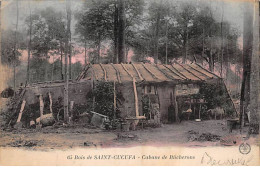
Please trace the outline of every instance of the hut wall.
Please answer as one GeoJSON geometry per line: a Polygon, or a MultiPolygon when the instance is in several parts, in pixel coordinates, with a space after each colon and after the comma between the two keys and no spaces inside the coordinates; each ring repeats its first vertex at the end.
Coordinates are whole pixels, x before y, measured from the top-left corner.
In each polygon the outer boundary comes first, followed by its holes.
{"type": "Polygon", "coordinates": [[[157,91],[158,93],[160,106],[161,120],[163,123],[167,123],[168,121],[168,107],[170,106],[171,102],[171,92],[172,94],[172,100],[174,96],[174,86],[172,85],[159,85],[161,86],[157,86],[157,91]]]}
{"type": "MultiPolygon", "coordinates": [[[[119,100],[121,101],[121,103],[118,108],[120,111],[121,112],[120,115],[122,118],[129,117],[135,117],[136,115],[135,104],[135,100],[133,84],[132,82],[128,82],[130,83],[125,83],[121,84],[116,87],[118,91],[122,94],[123,98],[123,99],[119,100]]],[[[141,103],[142,95],[142,87],[138,86],[137,85],[138,101],[138,105],[139,115],[142,115],[142,101],[141,103]]]]}
{"type": "MultiPolygon", "coordinates": [[[[36,95],[42,94],[44,98],[45,97],[48,95],[48,92],[51,92],[52,98],[54,102],[58,100],[59,96],[60,97],[64,98],[64,85],[62,84],[58,85],[49,85],[44,86],[30,87],[26,88],[26,93],[25,91],[24,99],[25,99],[27,104],[33,104],[37,102],[39,102],[38,96],[36,95]]],[[[88,92],[92,89],[92,85],[91,81],[85,81],[87,82],[75,83],[70,83],[69,86],[69,101],[74,101],[76,105],[77,104],[82,104],[86,103],[86,96],[88,92]]]]}

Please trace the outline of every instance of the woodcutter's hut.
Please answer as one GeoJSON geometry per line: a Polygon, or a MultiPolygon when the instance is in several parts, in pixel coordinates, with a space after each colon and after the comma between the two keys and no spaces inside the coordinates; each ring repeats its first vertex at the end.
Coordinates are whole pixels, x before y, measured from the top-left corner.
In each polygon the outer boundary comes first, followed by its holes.
{"type": "Polygon", "coordinates": [[[91,81],[114,82],[115,84],[115,89],[123,94],[123,98],[117,106],[120,111],[120,116],[124,118],[131,117],[145,116],[149,119],[153,119],[155,114],[151,112],[160,111],[160,120],[164,123],[173,122],[177,120],[183,112],[189,112],[193,119],[201,119],[200,115],[203,105],[207,103],[202,93],[203,93],[201,86],[205,86],[205,84],[218,86],[224,89],[224,97],[227,98],[229,107],[235,114],[235,108],[227,92],[225,85],[220,77],[203,68],[197,64],[175,64],[171,65],[157,64],[131,63],[133,64],[101,64],[87,65],[78,77],[76,81],[81,82],[91,81]]]}
{"type": "MultiPolygon", "coordinates": [[[[205,112],[205,106],[209,101],[214,102],[218,102],[222,97],[211,98],[210,90],[203,93],[206,85],[224,89],[220,95],[223,95],[227,100],[228,109],[234,114],[235,110],[222,79],[216,75],[203,68],[197,64],[174,64],[172,65],[156,64],[131,63],[133,64],[87,64],[75,81],[69,81],[69,96],[70,108],[74,105],[84,105],[83,110],[90,106],[88,100],[90,94],[98,83],[108,83],[113,84],[114,91],[120,94],[120,97],[114,98],[110,98],[117,113],[121,118],[136,118],[143,116],[151,120],[157,118],[161,122],[165,123],[177,121],[181,115],[185,112],[189,114],[188,119],[200,119],[203,111],[205,112]]],[[[31,110],[26,117],[21,118],[28,123],[38,117],[48,113],[55,114],[55,118],[63,113],[62,109],[64,93],[64,81],[58,82],[48,82],[33,84],[21,89],[19,96],[16,100],[15,108],[16,116],[24,110],[31,110]],[[30,118],[29,122],[26,118],[30,118]],[[35,112],[37,108],[38,113],[35,112]]],[[[96,113],[104,114],[104,112],[98,112],[96,113]]],[[[207,108],[217,108],[213,106],[207,108]]],[[[19,121],[22,119],[18,117],[19,121]]]]}

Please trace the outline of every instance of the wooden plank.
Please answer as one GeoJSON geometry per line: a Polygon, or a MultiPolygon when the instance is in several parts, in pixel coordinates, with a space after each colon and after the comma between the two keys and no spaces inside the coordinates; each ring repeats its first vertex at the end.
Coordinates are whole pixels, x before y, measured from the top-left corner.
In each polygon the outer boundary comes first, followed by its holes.
{"type": "Polygon", "coordinates": [[[201,71],[205,69],[203,69],[198,66],[196,66],[197,64],[196,65],[194,64],[191,66],[189,67],[191,67],[195,70],[196,70],[205,76],[207,76],[207,78],[212,78],[210,79],[214,78],[214,75],[211,75],[213,74],[206,71],[202,72],[204,71],[201,71]],[[197,67],[200,69],[202,69],[202,70],[198,70],[197,67]]]}
{"type": "Polygon", "coordinates": [[[118,82],[121,83],[120,73],[116,68],[114,65],[114,64],[111,63],[112,67],[115,69],[117,77],[118,82]]]}
{"type": "Polygon", "coordinates": [[[161,79],[154,74],[155,73],[151,73],[153,72],[149,70],[145,65],[145,64],[142,63],[142,65],[145,69],[146,70],[153,76],[151,77],[154,77],[156,79],[161,79]]]}
{"type": "Polygon", "coordinates": [[[90,64],[90,65],[92,72],[92,79],[97,80],[98,79],[96,75],[95,71],[92,64],[90,64]]]}
{"type": "Polygon", "coordinates": [[[162,65],[174,74],[181,78],[183,80],[184,80],[186,79],[182,77],[171,69],[169,68],[165,65],[162,65]]]}
{"type": "Polygon", "coordinates": [[[106,82],[107,80],[107,73],[105,69],[102,65],[101,63],[99,64],[102,69],[104,73],[104,78],[106,82]]]}
{"type": "Polygon", "coordinates": [[[208,71],[208,70],[203,68],[203,67],[196,63],[194,63],[202,69],[209,73],[218,78],[220,78],[220,77],[210,71],[208,71]]]}
{"type": "Polygon", "coordinates": [[[89,69],[89,65],[88,65],[86,66],[85,66],[79,75],[76,79],[78,81],[82,79],[83,78],[83,74],[84,76],[87,69],[88,67],[89,69]]]}
{"type": "Polygon", "coordinates": [[[163,71],[163,70],[159,68],[157,64],[156,65],[155,67],[169,79],[174,80],[178,80],[174,78],[167,73],[163,71]]]}
{"type": "Polygon", "coordinates": [[[185,77],[185,80],[192,80],[190,79],[184,75],[184,74],[179,71],[174,67],[173,66],[172,64],[171,66],[173,69],[184,77],[185,77]]]}
{"type": "Polygon", "coordinates": [[[131,78],[134,78],[132,74],[127,70],[125,66],[121,63],[121,65],[123,68],[131,78]]]}
{"type": "Polygon", "coordinates": [[[108,116],[103,115],[99,113],[93,111],[89,111],[92,113],[100,116],[104,118],[108,118],[108,116]]]}
{"type": "Polygon", "coordinates": [[[144,79],[134,64],[135,63],[131,63],[131,64],[134,68],[138,75],[141,80],[145,80],[144,79]]]}
{"type": "Polygon", "coordinates": [[[204,80],[202,79],[187,69],[181,64],[180,64],[177,62],[175,62],[188,72],[200,80],[204,80]]]}
{"type": "Polygon", "coordinates": [[[114,96],[114,120],[116,117],[116,87],[115,80],[113,84],[114,86],[114,92],[113,90],[114,96]]]}
{"type": "Polygon", "coordinates": [[[136,81],[134,77],[133,79],[133,83],[134,93],[135,103],[135,107],[136,117],[140,116],[139,115],[139,111],[138,100],[138,96],[136,86],[136,81]]]}
{"type": "Polygon", "coordinates": [[[202,72],[196,69],[188,64],[187,65],[187,66],[201,74],[205,77],[207,78],[211,78],[202,72]]]}

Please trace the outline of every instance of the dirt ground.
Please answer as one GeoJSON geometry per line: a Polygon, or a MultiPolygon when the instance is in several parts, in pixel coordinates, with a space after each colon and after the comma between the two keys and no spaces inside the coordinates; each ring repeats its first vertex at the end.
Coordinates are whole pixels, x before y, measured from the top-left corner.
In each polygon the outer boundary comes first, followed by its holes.
{"type": "MultiPolygon", "coordinates": [[[[69,149],[79,147],[98,147],[131,147],[139,145],[162,146],[170,145],[185,146],[223,146],[223,141],[229,145],[236,146],[246,138],[246,134],[240,134],[239,130],[235,130],[230,134],[227,128],[226,120],[210,120],[201,122],[189,121],[185,121],[180,124],[165,124],[158,128],[152,128],[148,127],[134,131],[125,132],[109,131],[91,127],[77,126],[64,127],[60,126],[53,126],[42,128],[41,130],[31,129],[9,130],[1,130],[0,137],[0,147],[19,147],[44,151],[54,149],[69,149]]],[[[250,142],[254,142],[254,138],[249,138],[250,142]]],[[[241,133],[246,133],[247,129],[245,128],[241,133]]]]}

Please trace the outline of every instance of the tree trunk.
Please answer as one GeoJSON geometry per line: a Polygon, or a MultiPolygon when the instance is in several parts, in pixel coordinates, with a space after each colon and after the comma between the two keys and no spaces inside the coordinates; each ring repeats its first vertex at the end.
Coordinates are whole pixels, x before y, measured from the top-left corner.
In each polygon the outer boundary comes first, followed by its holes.
{"type": "Polygon", "coordinates": [[[220,60],[221,64],[221,66],[220,70],[221,68],[220,72],[220,76],[223,77],[223,41],[224,43],[223,38],[223,21],[224,13],[224,9],[223,4],[224,4],[222,1],[222,11],[221,26],[221,62],[220,60]]]}
{"type": "Polygon", "coordinates": [[[47,63],[45,63],[44,67],[45,65],[45,75],[44,80],[45,82],[48,81],[48,52],[45,54],[47,63]]]}
{"type": "Polygon", "coordinates": [[[229,82],[229,78],[230,70],[229,72],[230,67],[229,62],[229,54],[228,43],[227,41],[226,49],[227,53],[226,58],[227,59],[226,62],[226,67],[225,65],[226,69],[226,78],[225,79],[227,88],[230,89],[229,85],[230,83],[229,82]]]}
{"type": "Polygon", "coordinates": [[[159,50],[158,52],[159,46],[158,42],[159,40],[159,29],[160,21],[161,13],[160,9],[158,9],[156,21],[155,36],[155,48],[154,63],[157,64],[158,62],[158,56],[159,50]]]}
{"type": "Polygon", "coordinates": [[[259,82],[259,57],[258,53],[259,49],[259,5],[257,1],[254,3],[244,2],[244,22],[243,45],[243,77],[241,89],[240,114],[240,122],[244,125],[243,121],[245,121],[243,117],[245,113],[248,115],[249,121],[250,126],[249,131],[250,134],[259,134],[259,109],[258,102],[259,92],[258,88],[259,82]]]}
{"type": "Polygon", "coordinates": [[[28,49],[28,58],[27,67],[27,71],[26,86],[28,82],[29,84],[30,82],[30,60],[31,46],[31,41],[32,27],[32,23],[31,12],[30,1],[29,4],[30,18],[29,32],[29,36],[28,49]]]}
{"type": "Polygon", "coordinates": [[[212,72],[214,72],[214,60],[212,52],[212,37],[210,37],[210,50],[209,63],[209,70],[212,72]]]}
{"type": "Polygon", "coordinates": [[[118,1],[116,0],[114,6],[115,6],[114,19],[114,52],[113,63],[118,63],[118,18],[119,20],[118,15],[118,1]]]}
{"type": "Polygon", "coordinates": [[[253,3],[254,7],[254,11],[253,16],[254,20],[253,21],[253,38],[251,64],[250,83],[250,108],[249,106],[250,114],[250,123],[249,133],[254,134],[259,134],[259,117],[260,113],[259,100],[259,91],[258,87],[260,82],[259,78],[259,1],[255,1],[255,3],[253,3]]]}
{"type": "Polygon", "coordinates": [[[249,94],[250,88],[250,78],[251,64],[250,60],[252,52],[252,45],[253,37],[252,32],[253,28],[252,12],[249,4],[245,2],[244,17],[244,23],[243,42],[243,73],[241,90],[240,107],[240,121],[243,127],[244,125],[244,115],[247,111],[248,113],[248,107],[250,99],[250,92],[249,94]]]}
{"type": "Polygon", "coordinates": [[[68,86],[69,80],[68,63],[69,41],[70,25],[69,17],[70,13],[70,0],[67,0],[66,3],[67,22],[67,26],[65,42],[65,78],[64,95],[64,122],[67,123],[68,121],[69,115],[68,104],[68,96],[69,84],[68,86]]]}
{"type": "Polygon", "coordinates": [[[16,91],[16,67],[17,51],[17,35],[18,27],[19,15],[19,11],[18,0],[16,0],[16,8],[17,6],[16,10],[17,8],[16,15],[16,22],[15,35],[14,50],[14,54],[13,69],[13,74],[14,82],[13,80],[14,91],[16,91]]]}
{"type": "Polygon", "coordinates": [[[125,55],[125,0],[119,0],[118,13],[119,17],[118,30],[118,59],[119,63],[125,63],[126,60],[125,55]]]}
{"type": "Polygon", "coordinates": [[[63,73],[63,54],[62,43],[60,40],[60,56],[61,64],[60,62],[61,70],[60,74],[61,72],[61,80],[65,79],[64,78],[63,73]]]}
{"type": "Polygon", "coordinates": [[[204,51],[205,47],[204,48],[205,44],[205,29],[203,24],[203,31],[202,44],[202,53],[201,55],[202,59],[205,53],[205,49],[204,51]]]}
{"type": "Polygon", "coordinates": [[[186,63],[188,52],[188,26],[187,24],[185,34],[184,49],[184,54],[183,61],[182,61],[184,65],[186,63]]]}
{"type": "Polygon", "coordinates": [[[68,29],[67,27],[68,35],[68,46],[69,50],[68,54],[69,58],[69,79],[73,78],[72,77],[72,60],[71,62],[72,57],[72,53],[71,38],[71,5],[70,7],[71,3],[70,0],[69,1],[69,7],[67,11],[67,19],[68,25],[67,23],[68,29]]]}
{"type": "Polygon", "coordinates": [[[165,64],[168,64],[168,21],[166,21],[166,46],[165,51],[166,49],[165,56],[165,64]]]}

